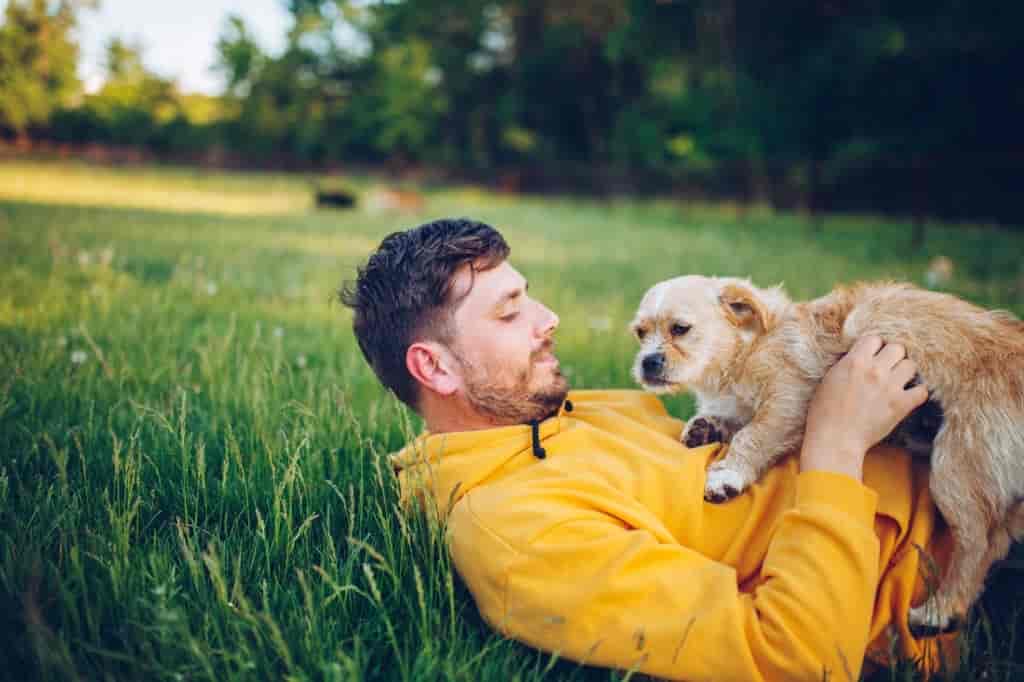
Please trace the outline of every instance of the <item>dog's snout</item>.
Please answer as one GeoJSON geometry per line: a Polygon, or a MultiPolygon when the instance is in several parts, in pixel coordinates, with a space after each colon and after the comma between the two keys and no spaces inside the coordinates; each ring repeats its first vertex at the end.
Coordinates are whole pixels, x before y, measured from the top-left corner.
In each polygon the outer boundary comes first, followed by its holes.
{"type": "Polygon", "coordinates": [[[664,368],[665,362],[665,357],[664,353],[652,353],[644,357],[642,362],[642,366],[645,376],[650,377],[655,377],[659,376],[664,368]]]}

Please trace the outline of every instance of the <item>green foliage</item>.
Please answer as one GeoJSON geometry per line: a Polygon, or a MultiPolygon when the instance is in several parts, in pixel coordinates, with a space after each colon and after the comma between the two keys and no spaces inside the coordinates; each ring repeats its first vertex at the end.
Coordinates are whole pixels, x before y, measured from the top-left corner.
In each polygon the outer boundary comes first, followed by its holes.
{"type": "Polygon", "coordinates": [[[694,186],[706,192],[811,209],[873,210],[1021,223],[1022,211],[1011,180],[1019,174],[1024,143],[1024,95],[1016,67],[1024,58],[1016,27],[1024,21],[1024,5],[1010,3],[983,12],[964,2],[832,3],[697,0],[693,2],[466,0],[445,3],[290,0],[286,47],[279,55],[265,52],[239,15],[228,17],[216,46],[224,87],[218,120],[193,118],[170,83],[144,70],[139,49],[117,41],[109,48],[109,78],[100,93],[73,101],[75,51],[66,34],[75,16],[69,1],[50,12],[46,0],[20,0],[7,4],[8,19],[0,31],[0,132],[10,135],[27,131],[65,141],[138,144],[172,156],[215,147],[254,161],[308,166],[393,160],[440,164],[459,171],[534,176],[577,189],[606,187],[602,177],[616,174],[650,190],[694,186]]]}
{"type": "Polygon", "coordinates": [[[218,60],[215,68],[224,74],[226,82],[225,95],[231,98],[242,98],[251,90],[252,83],[266,57],[245,24],[243,18],[235,13],[228,17],[226,26],[216,45],[218,60]]]}
{"type": "Polygon", "coordinates": [[[437,76],[432,63],[430,46],[421,41],[413,41],[389,47],[380,52],[377,62],[376,94],[379,105],[376,111],[378,132],[377,139],[380,151],[391,154],[401,154],[410,149],[422,149],[430,136],[437,128],[438,117],[444,110],[446,102],[434,92],[437,76]]]}
{"type": "Polygon", "coordinates": [[[156,140],[155,129],[183,114],[173,82],[154,75],[144,67],[141,46],[131,46],[118,38],[113,38],[107,46],[106,78],[101,89],[85,98],[83,108],[106,125],[110,142],[121,144],[153,145],[156,140]]]}
{"type": "MultiPolygon", "coordinates": [[[[822,294],[836,282],[865,278],[921,279],[931,257],[944,253],[958,265],[950,290],[980,303],[1024,311],[1020,234],[937,226],[925,252],[908,261],[898,255],[910,238],[909,224],[837,218],[824,235],[810,241],[800,218],[754,214],[741,222],[724,209],[668,202],[520,200],[458,187],[431,190],[424,214],[402,218],[359,212],[319,213],[310,208],[308,182],[300,176],[206,173],[184,168],[106,169],[70,164],[4,163],[0,170],[0,627],[7,634],[0,661],[11,679],[623,680],[621,673],[586,668],[502,639],[481,622],[444,549],[443,528],[429,515],[402,516],[386,456],[419,429],[419,422],[380,389],[357,349],[347,310],[330,302],[332,293],[387,233],[435,216],[468,214],[500,227],[512,245],[512,259],[531,281],[531,290],[560,314],[559,353],[575,387],[632,387],[629,370],[635,345],[625,328],[643,291],[654,281],[683,272],[750,275],[764,285],[783,280],[797,298],[822,294]]],[[[965,643],[965,668],[950,679],[1010,681],[1022,673],[1011,636],[1020,620],[1019,563],[998,571],[965,643]]],[[[907,662],[870,679],[919,680],[907,662]]],[[[689,399],[671,399],[669,409],[681,417],[693,410],[689,399]]],[[[349,187],[365,189],[367,181],[352,177],[349,187]]]]}
{"type": "Polygon", "coordinates": [[[208,147],[214,139],[213,132],[224,108],[220,100],[202,95],[181,95],[172,81],[156,75],[145,67],[142,46],[128,44],[115,36],[106,47],[106,75],[103,85],[97,92],[85,95],[78,106],[58,108],[51,116],[52,138],[58,141],[73,142],[89,141],[146,148],[159,152],[198,152],[208,147]]]}
{"type": "Polygon", "coordinates": [[[72,4],[64,1],[56,4],[42,0],[8,0],[0,30],[0,133],[23,135],[32,127],[41,127],[48,123],[51,111],[70,102],[81,91],[77,75],[78,46],[72,40],[71,32],[76,24],[72,4]]]}

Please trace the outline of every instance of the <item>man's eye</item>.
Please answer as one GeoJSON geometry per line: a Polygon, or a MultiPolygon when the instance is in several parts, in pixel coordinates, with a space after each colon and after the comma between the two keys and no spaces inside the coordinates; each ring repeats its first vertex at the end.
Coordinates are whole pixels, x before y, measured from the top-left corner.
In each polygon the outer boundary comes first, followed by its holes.
{"type": "Polygon", "coordinates": [[[682,336],[686,334],[691,329],[690,325],[677,323],[673,324],[670,331],[673,336],[682,336]]]}
{"type": "Polygon", "coordinates": [[[503,321],[511,321],[518,317],[519,313],[520,312],[516,311],[503,316],[499,318],[503,321]]]}

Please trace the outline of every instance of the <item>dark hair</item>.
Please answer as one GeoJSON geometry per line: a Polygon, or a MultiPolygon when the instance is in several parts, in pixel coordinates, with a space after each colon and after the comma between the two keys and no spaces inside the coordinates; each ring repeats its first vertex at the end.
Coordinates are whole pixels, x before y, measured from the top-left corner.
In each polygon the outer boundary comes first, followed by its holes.
{"type": "Polygon", "coordinates": [[[345,282],[338,292],[339,300],[354,311],[353,328],[361,350],[380,381],[405,403],[415,409],[418,396],[418,385],[407,369],[405,359],[409,346],[420,337],[447,342],[450,338],[450,310],[453,276],[462,266],[469,264],[473,272],[487,270],[506,260],[510,250],[502,235],[492,227],[480,222],[463,218],[437,220],[406,231],[388,235],[363,267],[358,268],[356,281],[345,282]]]}

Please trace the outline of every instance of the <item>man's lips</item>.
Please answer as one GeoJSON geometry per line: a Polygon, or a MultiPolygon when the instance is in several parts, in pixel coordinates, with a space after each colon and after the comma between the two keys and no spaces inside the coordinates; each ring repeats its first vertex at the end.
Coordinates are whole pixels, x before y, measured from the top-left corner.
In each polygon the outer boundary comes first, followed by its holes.
{"type": "Polygon", "coordinates": [[[538,364],[553,364],[557,365],[559,361],[554,354],[554,344],[551,341],[543,346],[540,350],[534,353],[534,362],[538,364]]]}

